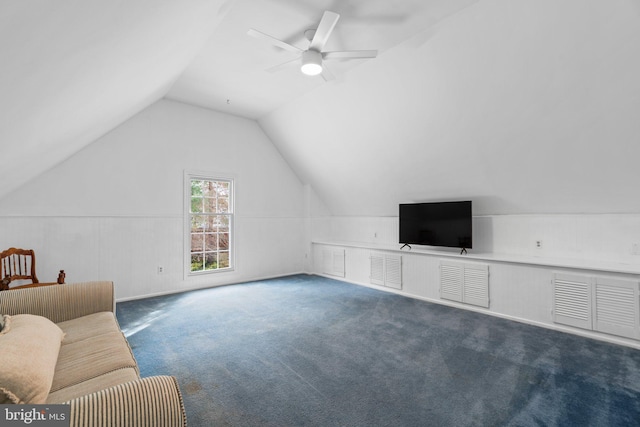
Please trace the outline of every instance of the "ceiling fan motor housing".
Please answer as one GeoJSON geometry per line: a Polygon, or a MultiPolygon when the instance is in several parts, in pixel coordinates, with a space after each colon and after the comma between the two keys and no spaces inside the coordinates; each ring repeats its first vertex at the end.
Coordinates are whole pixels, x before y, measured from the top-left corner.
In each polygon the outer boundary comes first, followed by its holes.
{"type": "Polygon", "coordinates": [[[322,56],[320,52],[312,49],[302,52],[302,60],[301,71],[307,75],[314,76],[322,73],[322,56]]]}

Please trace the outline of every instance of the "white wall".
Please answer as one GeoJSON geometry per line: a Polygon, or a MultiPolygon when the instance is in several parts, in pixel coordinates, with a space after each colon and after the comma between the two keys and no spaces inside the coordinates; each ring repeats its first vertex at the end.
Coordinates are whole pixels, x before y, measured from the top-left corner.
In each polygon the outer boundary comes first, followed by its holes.
{"type": "MultiPolygon", "coordinates": [[[[531,215],[509,215],[475,216],[473,220],[473,249],[468,252],[474,254],[490,254],[542,258],[572,260],[581,262],[616,263],[640,266],[640,214],[577,214],[555,215],[529,214],[531,215]],[[541,248],[536,247],[536,241],[541,241],[541,248]]],[[[360,243],[373,246],[398,248],[398,217],[337,217],[314,215],[312,221],[312,241],[360,243]]],[[[445,253],[457,250],[437,249],[445,253]]]]}
{"type": "Polygon", "coordinates": [[[306,245],[304,216],[306,207],[305,188],[255,122],[163,99],[54,168],[0,200],[0,247],[22,247],[36,249],[39,278],[43,281],[55,280],[58,269],[65,268],[68,282],[102,279],[115,281],[117,288],[117,298],[122,299],[299,272],[304,270],[306,245]],[[183,178],[185,170],[232,176],[236,179],[236,271],[183,280],[183,178]],[[157,266],[164,266],[164,274],[157,274],[157,266]]]}

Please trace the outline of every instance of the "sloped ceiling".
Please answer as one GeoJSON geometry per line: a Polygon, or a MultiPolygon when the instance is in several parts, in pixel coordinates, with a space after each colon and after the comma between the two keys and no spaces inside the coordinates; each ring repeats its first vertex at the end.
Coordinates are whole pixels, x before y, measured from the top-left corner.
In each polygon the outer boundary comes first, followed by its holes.
{"type": "Polygon", "coordinates": [[[397,215],[397,202],[472,198],[476,214],[594,212],[640,212],[640,198],[635,197],[640,170],[635,163],[640,153],[640,0],[527,0],[515,2],[506,0],[245,0],[129,0],[123,3],[98,0],[23,1],[9,0],[0,4],[0,169],[0,198],[64,159],[162,97],[256,119],[304,183],[309,183],[334,215],[397,215]],[[302,76],[293,65],[274,74],[264,70],[293,58],[286,53],[245,35],[252,27],[304,48],[303,30],[313,28],[325,9],[342,14],[329,49],[379,49],[377,59],[331,63],[336,79],[331,82],[302,76]]]}
{"type": "Polygon", "coordinates": [[[93,0],[24,1],[20,0],[3,0],[0,6],[0,166],[3,176],[0,182],[0,197],[57,164],[97,138],[164,96],[175,81],[200,50],[226,12],[229,5],[225,0],[182,0],[178,1],[140,0],[115,1],[93,0]]]}
{"type": "MultiPolygon", "coordinates": [[[[384,52],[427,28],[433,28],[437,23],[477,2],[477,0],[403,0],[399,1],[377,0],[236,0],[213,35],[167,94],[168,98],[250,118],[257,119],[302,95],[316,89],[322,89],[326,84],[322,77],[307,77],[299,71],[299,64],[296,60],[300,55],[273,46],[268,42],[246,35],[250,27],[303,49],[308,48],[309,42],[304,35],[306,30],[315,29],[326,9],[341,15],[323,51],[373,49],[384,52]]],[[[339,83],[348,71],[369,61],[365,60],[331,60],[324,63],[337,78],[339,83]]]]}
{"type": "Polygon", "coordinates": [[[342,81],[301,97],[260,119],[260,124],[304,180],[310,183],[334,215],[397,215],[397,203],[434,200],[472,199],[476,214],[640,212],[640,198],[635,196],[640,182],[640,78],[640,1],[523,1],[483,0],[420,34],[350,72],[342,81]]]}

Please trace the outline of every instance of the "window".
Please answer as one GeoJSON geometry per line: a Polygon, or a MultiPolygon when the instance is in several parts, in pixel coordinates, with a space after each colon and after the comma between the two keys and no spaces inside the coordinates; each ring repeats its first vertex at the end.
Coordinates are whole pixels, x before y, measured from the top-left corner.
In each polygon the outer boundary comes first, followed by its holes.
{"type": "Polygon", "coordinates": [[[233,180],[187,175],[188,184],[187,193],[189,210],[188,214],[189,268],[189,274],[229,270],[233,268],[232,246],[233,242],[233,180]]]}

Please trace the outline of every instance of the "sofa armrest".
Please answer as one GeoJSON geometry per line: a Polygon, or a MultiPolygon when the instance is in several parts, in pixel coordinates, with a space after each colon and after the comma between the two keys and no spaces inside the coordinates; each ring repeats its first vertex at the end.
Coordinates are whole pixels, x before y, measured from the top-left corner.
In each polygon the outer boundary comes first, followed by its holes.
{"type": "Polygon", "coordinates": [[[9,315],[24,314],[32,314],[45,317],[56,323],[99,312],[110,311],[115,313],[115,298],[113,282],[109,281],[88,282],[56,285],[0,291],[0,313],[9,315]]]}
{"type": "Polygon", "coordinates": [[[130,426],[143,427],[183,427],[187,425],[186,415],[182,398],[177,381],[173,376],[153,376],[122,384],[68,401],[70,405],[70,426],[97,427],[126,427],[130,426]]]}

